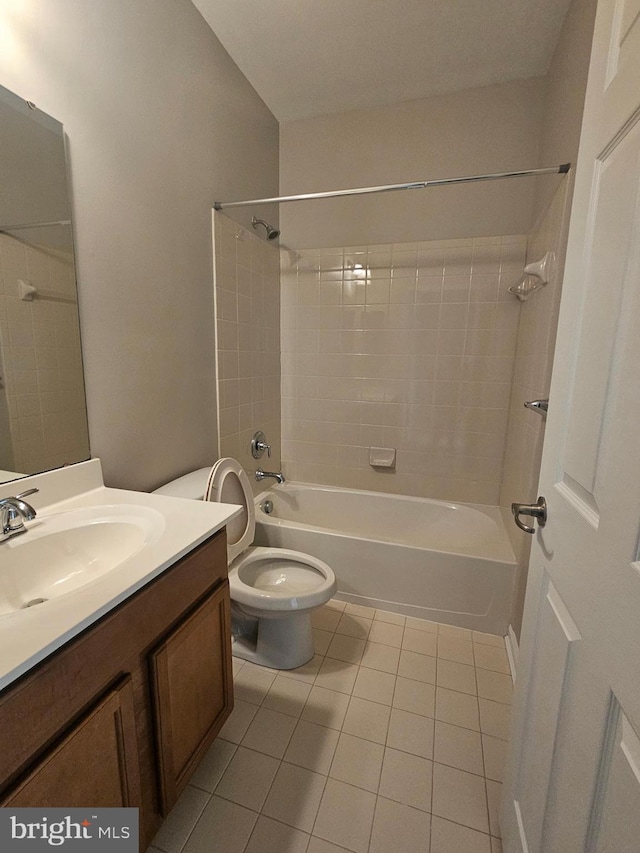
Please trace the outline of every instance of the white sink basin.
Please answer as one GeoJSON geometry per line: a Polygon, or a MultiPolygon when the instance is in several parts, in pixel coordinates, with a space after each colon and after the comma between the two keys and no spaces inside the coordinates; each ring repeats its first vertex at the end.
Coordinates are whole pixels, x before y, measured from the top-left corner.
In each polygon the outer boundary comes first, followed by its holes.
{"type": "Polygon", "coordinates": [[[122,504],[88,507],[39,517],[28,525],[27,532],[0,543],[0,616],[31,607],[68,594],[95,581],[119,566],[143,548],[157,541],[165,529],[165,517],[154,509],[142,506],[122,504]]]}

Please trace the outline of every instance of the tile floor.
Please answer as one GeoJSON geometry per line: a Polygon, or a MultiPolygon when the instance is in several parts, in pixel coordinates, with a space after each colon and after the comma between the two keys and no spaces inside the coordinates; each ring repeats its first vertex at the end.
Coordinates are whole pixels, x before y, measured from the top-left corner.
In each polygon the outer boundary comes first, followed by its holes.
{"type": "Polygon", "coordinates": [[[235,709],[153,842],[150,853],[393,853],[502,853],[497,815],[508,732],[512,686],[503,639],[333,600],[314,614],[315,658],[299,670],[279,672],[234,659],[235,709]]]}

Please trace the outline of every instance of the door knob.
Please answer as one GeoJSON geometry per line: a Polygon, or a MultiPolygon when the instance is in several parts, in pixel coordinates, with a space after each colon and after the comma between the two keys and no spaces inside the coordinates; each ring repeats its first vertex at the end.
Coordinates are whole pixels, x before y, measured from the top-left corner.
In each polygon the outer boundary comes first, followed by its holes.
{"type": "Polygon", "coordinates": [[[536,504],[528,504],[512,503],[511,508],[516,525],[522,530],[530,534],[535,534],[535,527],[527,525],[520,519],[520,515],[528,516],[536,519],[540,527],[544,527],[547,520],[547,506],[545,498],[541,496],[538,499],[536,504]]]}

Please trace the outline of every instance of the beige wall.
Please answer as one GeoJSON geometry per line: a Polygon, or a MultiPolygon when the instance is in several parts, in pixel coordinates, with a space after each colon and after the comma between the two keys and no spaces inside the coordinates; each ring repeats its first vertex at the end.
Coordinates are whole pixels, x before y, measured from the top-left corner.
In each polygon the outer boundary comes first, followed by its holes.
{"type": "Polygon", "coordinates": [[[280,256],[277,244],[270,243],[216,211],[214,215],[215,231],[215,267],[219,412],[219,457],[235,457],[245,469],[256,494],[274,483],[272,479],[257,483],[254,475],[258,467],[271,471],[279,471],[281,466],[280,321],[280,256]],[[251,438],[259,430],[263,431],[272,451],[270,459],[266,454],[257,462],[250,453],[251,438]]]}
{"type": "Polygon", "coordinates": [[[0,13],[0,77],[4,85],[63,122],[69,141],[76,233],[78,278],[92,453],[101,457],[108,485],[145,489],[210,462],[217,449],[214,360],[215,356],[212,273],[211,204],[215,199],[278,194],[278,125],[189,0],[115,0],[87,3],[80,0],[4,0],[0,13]]]}
{"type": "Polygon", "coordinates": [[[520,304],[506,291],[522,274],[527,238],[512,236],[283,252],[282,282],[283,444],[284,471],[291,479],[440,499],[497,504],[499,493],[520,304]],[[375,468],[369,464],[369,446],[385,446],[397,449],[395,470],[375,468]]]}
{"type": "MultiPolygon", "coordinates": [[[[300,193],[537,167],[543,81],[535,78],[382,107],[325,116],[281,124],[280,187],[283,194],[300,193]]],[[[281,206],[282,242],[289,247],[323,247],[527,233],[530,227],[534,179],[522,179],[481,184],[391,193],[344,199],[292,203],[281,206]]]]}

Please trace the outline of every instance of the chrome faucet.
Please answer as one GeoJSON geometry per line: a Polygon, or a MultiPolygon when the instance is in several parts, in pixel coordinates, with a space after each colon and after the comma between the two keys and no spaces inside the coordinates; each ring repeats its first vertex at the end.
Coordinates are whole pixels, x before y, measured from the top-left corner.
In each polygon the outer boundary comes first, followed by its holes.
{"type": "Polygon", "coordinates": [[[4,541],[16,535],[26,532],[27,529],[24,524],[24,520],[33,520],[36,516],[36,511],[30,504],[23,500],[27,496],[37,493],[39,488],[32,488],[16,496],[12,496],[0,499],[0,542],[4,541]]]}
{"type": "Polygon", "coordinates": [[[274,478],[279,483],[284,483],[285,479],[284,475],[280,472],[268,472],[263,470],[260,468],[255,471],[255,478],[257,482],[261,481],[266,478],[274,478]]]}

